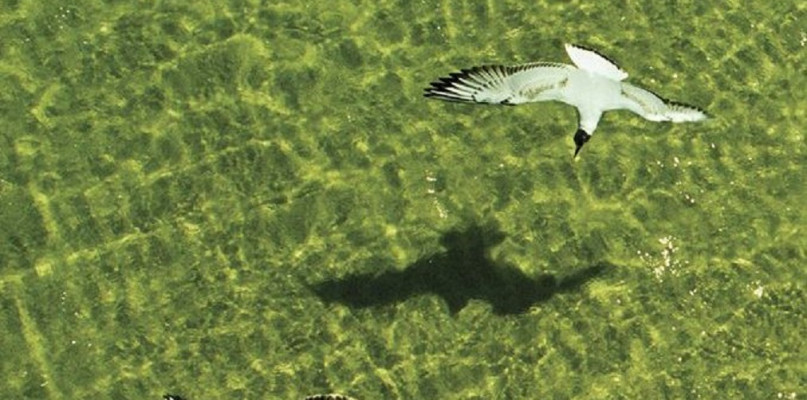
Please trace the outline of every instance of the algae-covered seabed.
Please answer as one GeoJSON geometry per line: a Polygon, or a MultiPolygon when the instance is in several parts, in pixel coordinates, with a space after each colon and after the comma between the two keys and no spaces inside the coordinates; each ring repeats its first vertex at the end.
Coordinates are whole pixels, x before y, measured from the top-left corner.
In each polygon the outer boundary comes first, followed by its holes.
{"type": "Polygon", "coordinates": [[[167,392],[193,399],[294,399],[320,392],[338,392],[360,399],[661,398],[804,398],[807,394],[805,233],[807,9],[804,2],[558,2],[538,1],[228,2],[50,2],[14,0],[0,4],[0,125],[0,398],[63,399],[156,399],[167,392]],[[554,102],[518,107],[475,106],[424,100],[421,89],[435,78],[460,68],[489,62],[565,61],[564,41],[589,45],[618,61],[635,82],[671,98],[701,106],[713,116],[706,124],[650,123],[624,111],[608,114],[578,160],[572,160],[575,110],[554,102]]]}

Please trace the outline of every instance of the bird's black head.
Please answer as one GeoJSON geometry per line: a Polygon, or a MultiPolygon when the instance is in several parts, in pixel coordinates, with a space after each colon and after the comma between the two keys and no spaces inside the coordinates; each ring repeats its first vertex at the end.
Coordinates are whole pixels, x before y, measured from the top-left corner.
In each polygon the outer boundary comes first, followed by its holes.
{"type": "Polygon", "coordinates": [[[586,132],[582,129],[578,129],[574,136],[574,141],[576,145],[576,149],[574,154],[575,158],[585,143],[588,142],[591,137],[591,135],[586,132]]]}

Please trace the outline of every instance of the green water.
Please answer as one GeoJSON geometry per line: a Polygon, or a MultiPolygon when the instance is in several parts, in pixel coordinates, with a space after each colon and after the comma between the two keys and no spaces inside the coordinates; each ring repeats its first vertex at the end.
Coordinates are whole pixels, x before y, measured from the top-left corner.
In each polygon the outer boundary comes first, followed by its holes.
{"type": "Polygon", "coordinates": [[[0,399],[156,399],[169,392],[191,399],[297,399],[314,393],[337,392],[360,399],[717,398],[807,398],[805,230],[807,90],[807,8],[803,2],[739,2],[359,1],[282,3],[253,1],[92,2],[4,0],[0,12],[0,399]],[[594,47],[620,63],[632,81],[673,99],[704,107],[714,118],[702,124],[654,124],[624,111],[607,114],[577,160],[572,159],[576,111],[565,105],[549,103],[515,107],[476,106],[424,100],[422,90],[431,80],[460,68],[491,62],[566,61],[565,41],[594,47]],[[360,275],[366,288],[391,286],[371,295],[339,289],[335,300],[311,289],[360,275]],[[444,292],[429,292],[409,271],[432,271],[450,278],[444,292]],[[463,278],[465,269],[505,279],[487,285],[463,278]],[[508,306],[526,294],[532,281],[541,293],[523,309],[508,306]],[[451,295],[472,299],[450,308],[451,295]]]}

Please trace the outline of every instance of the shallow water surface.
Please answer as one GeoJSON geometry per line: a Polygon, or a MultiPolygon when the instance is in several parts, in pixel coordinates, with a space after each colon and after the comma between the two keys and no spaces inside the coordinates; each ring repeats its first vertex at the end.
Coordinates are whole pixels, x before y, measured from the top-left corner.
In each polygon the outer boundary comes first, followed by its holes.
{"type": "Polygon", "coordinates": [[[804,208],[807,38],[805,5],[795,2],[755,4],[677,2],[409,2],[388,0],[373,2],[181,2],[66,2],[60,7],[25,1],[0,3],[0,110],[0,305],[0,398],[72,399],[91,398],[157,399],[169,392],[191,399],[295,399],[316,393],[339,392],[359,399],[672,398],[805,398],[807,382],[804,208]],[[607,114],[577,160],[572,158],[576,115],[573,108],[555,102],[509,107],[444,103],[421,97],[427,83],[458,69],[486,63],[566,62],[565,41],[593,47],[618,62],[633,82],[670,98],[703,107],[713,118],[698,124],[651,123],[625,111],[607,114]]]}

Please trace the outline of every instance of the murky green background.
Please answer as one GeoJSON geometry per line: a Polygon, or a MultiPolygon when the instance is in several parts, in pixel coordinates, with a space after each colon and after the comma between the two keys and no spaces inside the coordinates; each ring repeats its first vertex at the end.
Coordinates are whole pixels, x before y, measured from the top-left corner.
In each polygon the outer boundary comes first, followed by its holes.
{"type": "Polygon", "coordinates": [[[3,1],[0,13],[0,399],[157,399],[167,391],[192,399],[296,399],[319,392],[339,392],[359,399],[670,398],[806,398],[807,346],[805,132],[807,124],[807,7],[804,2],[354,1],[325,2],[207,1],[3,1]],[[452,104],[424,99],[421,91],[431,80],[460,68],[490,62],[566,61],[565,41],[591,46],[619,62],[632,81],[667,97],[704,107],[714,118],[702,124],[653,124],[624,111],[608,114],[578,160],[572,160],[575,110],[559,103],[504,107],[452,104]],[[325,302],[310,287],[353,274],[388,274],[447,251],[440,241],[449,231],[468,232],[476,225],[495,226],[504,238],[498,245],[485,236],[489,259],[533,277],[566,277],[600,264],[610,268],[572,289],[549,294],[526,311],[497,314],[486,301],[473,300],[453,315],[442,297],[426,294],[365,308],[325,302]]]}

